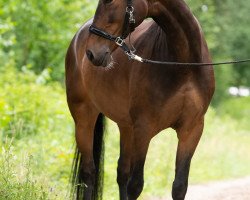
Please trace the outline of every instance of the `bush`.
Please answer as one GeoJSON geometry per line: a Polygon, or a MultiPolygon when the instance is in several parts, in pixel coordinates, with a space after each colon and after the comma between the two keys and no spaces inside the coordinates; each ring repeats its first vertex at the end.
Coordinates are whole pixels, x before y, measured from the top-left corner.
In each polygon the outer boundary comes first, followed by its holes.
{"type": "Polygon", "coordinates": [[[234,97],[228,99],[222,103],[221,104],[217,109],[217,113],[223,118],[231,118],[237,121],[239,127],[249,129],[249,122],[250,110],[250,106],[249,101],[250,103],[250,97],[234,97]]]}
{"type": "Polygon", "coordinates": [[[47,84],[49,77],[49,70],[44,70],[43,73],[37,76],[32,72],[24,68],[20,74],[14,67],[9,69],[1,70],[0,91],[0,113],[1,111],[0,122],[1,126],[0,129],[3,137],[13,137],[17,139],[27,136],[40,133],[49,132],[56,128],[62,128],[60,127],[55,127],[56,121],[59,121],[69,117],[66,109],[62,109],[65,105],[65,100],[62,94],[64,93],[62,87],[57,83],[53,83],[47,84]]]}
{"type": "Polygon", "coordinates": [[[5,63],[9,62],[9,57],[11,57],[15,63],[15,67],[19,69],[28,64],[34,72],[40,73],[45,69],[49,67],[52,69],[51,75],[54,80],[62,80],[64,76],[64,71],[63,67],[66,50],[69,43],[76,31],[81,25],[81,23],[91,17],[97,2],[88,0],[75,0],[71,1],[67,0],[62,1],[60,0],[49,1],[31,0],[27,1],[19,0],[8,0],[8,4],[5,0],[0,0],[0,53],[1,63],[5,63]]]}
{"type": "Polygon", "coordinates": [[[66,103],[65,92],[62,86],[58,83],[50,82],[49,70],[44,70],[40,75],[36,75],[25,67],[21,72],[13,68],[9,67],[1,70],[0,87],[0,155],[0,199],[15,200],[23,199],[27,200],[44,199],[61,199],[65,198],[70,175],[69,175],[73,153],[73,139],[72,120],[69,114],[66,103]],[[56,197],[57,191],[60,191],[60,196],[56,197]],[[11,144],[7,141],[14,140],[11,144]]]}
{"type": "Polygon", "coordinates": [[[231,116],[236,119],[241,120],[244,118],[246,119],[249,118],[250,114],[250,106],[249,101],[250,103],[250,97],[235,97],[228,99],[229,100],[223,102],[223,109],[219,109],[218,111],[222,114],[226,114],[231,116]]]}

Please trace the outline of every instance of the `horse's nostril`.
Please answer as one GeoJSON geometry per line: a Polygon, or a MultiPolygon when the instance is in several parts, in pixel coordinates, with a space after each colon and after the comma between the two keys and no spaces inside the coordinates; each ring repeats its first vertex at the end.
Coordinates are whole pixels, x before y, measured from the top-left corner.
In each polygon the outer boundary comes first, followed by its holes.
{"type": "Polygon", "coordinates": [[[107,64],[107,53],[104,54],[104,53],[101,52],[103,51],[99,52],[96,53],[88,49],[87,51],[86,49],[86,53],[87,57],[92,64],[96,66],[103,66],[107,64]]]}
{"type": "Polygon", "coordinates": [[[92,52],[89,50],[87,50],[86,53],[87,56],[90,61],[93,61],[94,60],[94,56],[92,52]]]}

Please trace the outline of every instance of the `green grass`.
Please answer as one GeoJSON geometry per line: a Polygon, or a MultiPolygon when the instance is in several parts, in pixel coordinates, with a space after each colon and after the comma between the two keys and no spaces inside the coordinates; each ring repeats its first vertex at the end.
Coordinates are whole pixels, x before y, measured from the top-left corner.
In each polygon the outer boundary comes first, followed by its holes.
{"type": "Polygon", "coordinates": [[[24,156],[18,160],[14,153],[13,148],[11,142],[7,142],[2,148],[0,164],[1,168],[0,169],[0,199],[10,200],[15,199],[48,199],[48,194],[45,190],[43,185],[34,181],[31,167],[31,160],[32,160],[31,156],[24,156]]]}
{"type": "Polygon", "coordinates": [[[58,139],[56,134],[47,134],[46,136],[38,135],[33,136],[30,138],[28,137],[12,142],[4,140],[1,144],[2,147],[0,151],[1,156],[0,159],[0,200],[16,200],[59,199],[67,199],[69,184],[69,175],[71,167],[71,163],[73,158],[73,136],[65,134],[63,137],[63,131],[60,135],[60,140],[58,139]]]}

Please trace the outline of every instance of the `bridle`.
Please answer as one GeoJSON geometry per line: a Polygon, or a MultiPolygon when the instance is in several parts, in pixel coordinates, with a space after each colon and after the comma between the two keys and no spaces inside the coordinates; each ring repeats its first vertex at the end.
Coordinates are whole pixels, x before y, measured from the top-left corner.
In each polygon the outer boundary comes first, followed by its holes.
{"type": "Polygon", "coordinates": [[[132,33],[135,29],[134,6],[133,8],[132,0],[127,0],[127,4],[126,8],[124,21],[122,35],[120,36],[115,36],[108,33],[98,28],[93,25],[91,25],[89,29],[90,33],[92,33],[96,35],[104,38],[111,41],[115,42],[126,54],[130,59],[134,59],[134,50],[131,50],[125,42],[125,38],[132,33]]]}
{"type": "Polygon", "coordinates": [[[188,63],[174,62],[158,61],[146,59],[143,58],[134,54],[135,50],[133,46],[131,44],[129,45],[133,47],[132,51],[125,42],[125,38],[129,35],[135,30],[135,26],[134,9],[132,2],[132,0],[127,0],[127,4],[125,14],[125,19],[124,19],[122,35],[120,36],[115,36],[108,33],[96,27],[92,24],[89,29],[89,32],[98,36],[114,42],[123,50],[128,57],[129,59],[138,61],[143,63],[147,63],[163,65],[167,65],[188,66],[205,66],[220,65],[233,64],[250,62],[250,59],[241,60],[211,63],[188,63]]]}

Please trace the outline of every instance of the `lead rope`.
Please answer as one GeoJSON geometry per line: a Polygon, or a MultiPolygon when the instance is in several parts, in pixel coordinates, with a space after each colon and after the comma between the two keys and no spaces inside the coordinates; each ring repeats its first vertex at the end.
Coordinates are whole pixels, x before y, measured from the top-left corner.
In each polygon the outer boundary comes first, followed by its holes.
{"type": "Polygon", "coordinates": [[[216,62],[214,63],[189,63],[177,62],[159,61],[147,59],[145,59],[135,54],[131,51],[129,52],[125,52],[125,53],[129,58],[130,60],[134,60],[143,63],[154,64],[163,65],[167,65],[184,66],[211,66],[222,65],[237,64],[250,62],[250,59],[239,60],[233,61],[216,62]]]}

